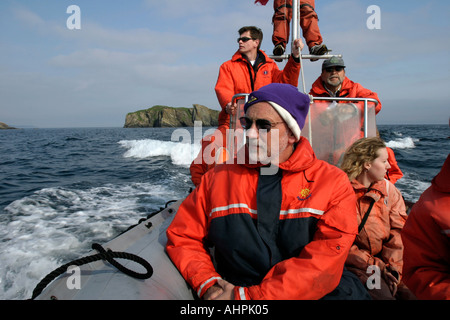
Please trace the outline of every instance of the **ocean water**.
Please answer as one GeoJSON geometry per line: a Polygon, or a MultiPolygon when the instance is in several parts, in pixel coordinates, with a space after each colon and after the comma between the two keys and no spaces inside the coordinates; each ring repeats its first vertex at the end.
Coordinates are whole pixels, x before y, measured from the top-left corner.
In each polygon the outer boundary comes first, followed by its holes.
{"type": "MultiPolygon", "coordinates": [[[[184,198],[193,186],[190,180],[189,165],[199,150],[198,140],[202,137],[191,128],[185,129],[157,128],[135,129],[113,128],[73,128],[67,129],[25,129],[0,131],[0,299],[28,299],[37,283],[51,271],[63,264],[83,256],[91,250],[92,242],[104,243],[151,213],[160,209],[167,201],[184,198]]],[[[407,200],[414,202],[429,185],[431,180],[439,171],[450,149],[450,131],[448,125],[428,125],[424,126],[378,126],[381,136],[395,152],[398,163],[405,176],[396,184],[407,200]]]]}

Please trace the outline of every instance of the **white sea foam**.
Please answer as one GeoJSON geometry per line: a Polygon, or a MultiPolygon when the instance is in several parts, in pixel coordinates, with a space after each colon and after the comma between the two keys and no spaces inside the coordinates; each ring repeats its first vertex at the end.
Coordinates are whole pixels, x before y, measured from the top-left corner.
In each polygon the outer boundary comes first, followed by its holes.
{"type": "Polygon", "coordinates": [[[394,140],[392,140],[386,143],[386,146],[391,148],[394,149],[410,149],[415,148],[415,142],[416,142],[420,141],[418,139],[414,139],[410,137],[406,137],[402,138],[398,138],[394,140]]]}
{"type": "Polygon", "coordinates": [[[0,273],[0,299],[26,299],[31,297],[32,291],[38,282],[49,273],[61,265],[85,255],[90,251],[93,242],[105,243],[120,232],[135,224],[149,213],[157,210],[160,207],[152,208],[157,203],[163,203],[172,197],[176,198],[174,192],[168,187],[146,183],[134,183],[125,185],[107,185],[83,190],[63,188],[47,188],[36,192],[30,196],[14,201],[4,209],[6,214],[0,216],[0,250],[1,254],[0,273]]]}
{"type": "Polygon", "coordinates": [[[200,145],[180,142],[164,141],[148,139],[141,140],[125,140],[119,141],[120,145],[128,150],[125,152],[124,157],[129,157],[141,159],[159,156],[166,156],[170,157],[173,164],[185,167],[189,167],[194,158],[195,158],[200,150],[200,145]]]}
{"type": "Polygon", "coordinates": [[[396,186],[401,192],[404,198],[414,203],[418,200],[421,195],[431,184],[430,182],[425,182],[421,181],[416,178],[412,177],[406,172],[404,172],[404,176],[396,182],[396,186]]]}

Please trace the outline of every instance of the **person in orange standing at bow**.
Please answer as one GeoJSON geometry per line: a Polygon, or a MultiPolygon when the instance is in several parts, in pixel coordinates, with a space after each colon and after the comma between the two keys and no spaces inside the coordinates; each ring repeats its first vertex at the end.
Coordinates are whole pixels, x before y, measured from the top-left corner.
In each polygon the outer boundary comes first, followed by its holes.
{"type": "MultiPolygon", "coordinates": [[[[310,54],[317,55],[322,55],[330,51],[323,42],[318,23],[318,16],[315,10],[315,0],[300,0],[300,15],[299,22],[307,45],[309,49],[310,54]]],[[[292,0],[274,0],[274,14],[272,19],[273,25],[273,30],[272,41],[274,45],[273,55],[280,55],[284,54],[288,41],[289,43],[290,27],[290,23],[292,19],[292,0]]],[[[268,0],[255,0],[255,3],[267,4],[268,0]]]]}

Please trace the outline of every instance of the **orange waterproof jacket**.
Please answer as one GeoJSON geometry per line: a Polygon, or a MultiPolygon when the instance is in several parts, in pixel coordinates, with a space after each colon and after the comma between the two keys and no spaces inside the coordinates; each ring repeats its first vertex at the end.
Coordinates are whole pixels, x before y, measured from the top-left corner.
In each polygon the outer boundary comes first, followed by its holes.
{"type": "MultiPolygon", "coordinates": [[[[377,93],[365,88],[361,85],[352,81],[347,77],[344,78],[341,89],[336,96],[348,98],[371,98],[377,100],[378,104],[375,109],[375,113],[378,114],[382,107],[381,102],[378,97],[377,93]]],[[[310,93],[314,97],[329,97],[330,95],[324,86],[320,75],[317,80],[313,84],[310,93]]]]}
{"type": "Polygon", "coordinates": [[[308,141],[302,137],[290,158],[279,166],[283,170],[281,181],[282,195],[276,239],[277,247],[282,256],[280,261],[271,266],[271,257],[258,229],[258,215],[266,208],[257,208],[257,189],[260,169],[254,165],[226,164],[216,166],[204,175],[200,184],[181,205],[173,221],[167,230],[167,252],[183,276],[200,297],[221,277],[235,285],[234,293],[236,299],[319,299],[334,290],[339,283],[347,255],[357,232],[355,196],[345,173],[338,168],[316,158],[308,141]],[[206,244],[214,245],[217,269],[213,265],[210,254],[205,248],[206,244]]]}
{"type": "Polygon", "coordinates": [[[372,200],[376,200],[363,228],[358,235],[346,261],[346,265],[354,267],[364,271],[371,265],[376,265],[383,271],[387,265],[401,276],[403,263],[403,246],[401,238],[401,231],[407,218],[405,205],[400,191],[390,182],[386,180],[379,181],[373,184],[369,190],[356,180],[352,180],[352,185],[355,191],[357,200],[358,224],[360,224],[372,200]]]}
{"type": "Polygon", "coordinates": [[[298,81],[300,70],[300,64],[291,55],[283,70],[279,70],[277,64],[262,51],[258,51],[258,57],[256,61],[256,66],[254,67],[237,51],[230,60],[223,63],[220,68],[215,90],[218,100],[222,109],[219,115],[219,126],[226,124],[229,128],[229,116],[225,110],[226,105],[231,101],[233,96],[237,94],[250,93],[266,85],[274,82],[279,83],[285,83],[298,86],[298,81]]]}
{"type": "Polygon", "coordinates": [[[402,232],[402,237],[404,245],[404,281],[407,286],[419,299],[450,300],[450,156],[449,154],[439,174],[433,179],[430,187],[423,193],[418,201],[412,208],[405,226],[402,232]]]}

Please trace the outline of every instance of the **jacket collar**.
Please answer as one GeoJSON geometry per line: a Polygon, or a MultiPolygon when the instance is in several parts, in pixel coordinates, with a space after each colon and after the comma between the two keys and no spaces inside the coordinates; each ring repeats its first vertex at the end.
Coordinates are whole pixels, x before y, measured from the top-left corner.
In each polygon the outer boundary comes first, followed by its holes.
{"type": "MultiPolygon", "coordinates": [[[[321,78],[321,76],[319,76],[313,84],[311,90],[311,94],[314,96],[318,95],[322,96],[324,95],[328,96],[330,95],[328,91],[325,87],[321,78]]],[[[352,87],[353,83],[346,75],[339,91],[338,92],[339,96],[344,96],[349,93],[349,89],[352,87]]]]}
{"type": "Polygon", "coordinates": [[[367,188],[356,180],[355,178],[353,181],[351,181],[352,186],[357,193],[363,193],[363,196],[371,197],[372,198],[376,201],[378,201],[381,197],[382,196],[386,197],[387,195],[386,182],[384,179],[380,181],[378,181],[374,183],[368,188],[367,188]]]}
{"type": "MultiPolygon", "coordinates": [[[[267,56],[265,52],[260,50],[258,50],[258,53],[256,61],[255,60],[255,65],[256,65],[261,62],[266,62],[270,60],[271,60],[271,58],[267,56]]],[[[239,61],[245,61],[249,62],[248,59],[244,58],[244,56],[237,50],[232,57],[232,59],[230,59],[234,62],[239,61]]]]}

